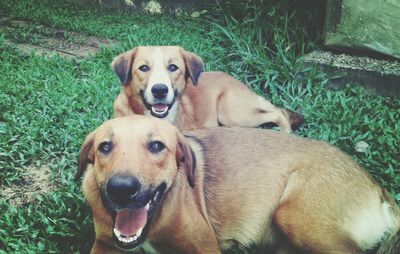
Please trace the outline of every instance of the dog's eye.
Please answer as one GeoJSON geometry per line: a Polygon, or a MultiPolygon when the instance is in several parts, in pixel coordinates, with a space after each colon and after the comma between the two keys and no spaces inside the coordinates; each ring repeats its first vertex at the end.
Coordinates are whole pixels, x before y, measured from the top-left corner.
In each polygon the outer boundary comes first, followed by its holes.
{"type": "Polygon", "coordinates": [[[178,68],[175,64],[171,64],[168,66],[168,70],[171,72],[176,72],[174,71],[178,70],[178,68]]]}
{"type": "Polygon", "coordinates": [[[157,153],[161,151],[165,148],[165,146],[162,142],[158,141],[153,141],[148,144],[148,147],[151,153],[157,153]]]}
{"type": "Polygon", "coordinates": [[[112,143],[108,141],[105,141],[101,143],[98,148],[99,151],[105,154],[109,153],[112,149],[112,143]]]}
{"type": "Polygon", "coordinates": [[[147,65],[141,65],[139,68],[140,71],[144,72],[148,72],[150,69],[151,68],[147,65]]]}

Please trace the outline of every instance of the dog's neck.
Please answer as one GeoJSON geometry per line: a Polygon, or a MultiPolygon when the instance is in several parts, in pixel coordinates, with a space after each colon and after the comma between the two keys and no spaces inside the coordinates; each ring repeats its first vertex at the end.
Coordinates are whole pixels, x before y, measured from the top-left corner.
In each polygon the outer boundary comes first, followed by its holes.
{"type": "MultiPolygon", "coordinates": [[[[213,242],[212,247],[216,241],[216,237],[214,229],[210,222],[206,204],[206,197],[200,194],[204,193],[204,171],[204,162],[201,144],[189,137],[190,146],[196,155],[195,184],[193,188],[188,183],[186,174],[183,169],[178,169],[178,174],[175,179],[173,184],[165,195],[162,206],[152,223],[149,235],[149,239],[153,246],[160,249],[164,249],[168,246],[175,252],[181,252],[185,249],[181,246],[171,246],[172,242],[180,243],[182,239],[179,239],[179,234],[174,234],[170,235],[171,232],[178,232],[189,231],[182,235],[193,235],[189,232],[200,232],[192,239],[184,239],[196,245],[196,243],[213,242]],[[193,214],[189,211],[199,211],[193,214]],[[178,239],[172,240],[176,235],[178,239]],[[166,236],[165,232],[170,232],[166,236]],[[157,238],[157,242],[152,241],[157,238]],[[198,238],[200,234],[202,237],[198,238]]],[[[205,251],[202,253],[218,253],[214,251],[205,251]]],[[[201,244],[200,248],[203,249],[208,247],[201,244]]],[[[196,251],[191,253],[197,253],[196,251]]]]}
{"type": "Polygon", "coordinates": [[[146,110],[144,105],[139,94],[131,90],[133,89],[128,85],[127,85],[123,87],[123,92],[121,93],[123,96],[121,98],[123,104],[127,103],[128,108],[135,114],[144,115],[146,110]],[[125,100],[126,98],[126,102],[125,100]]]}
{"type": "MultiPolygon", "coordinates": [[[[178,173],[173,183],[167,192],[164,199],[162,209],[160,212],[163,213],[161,217],[164,218],[173,218],[176,214],[176,204],[183,201],[189,205],[193,205],[193,200],[195,206],[199,206],[203,219],[210,225],[208,215],[206,204],[206,199],[204,195],[199,195],[200,193],[204,193],[204,166],[205,164],[203,154],[203,148],[200,142],[197,138],[190,136],[185,136],[189,143],[195,157],[195,178],[194,187],[191,187],[188,182],[187,175],[184,168],[178,168],[178,173]]],[[[174,223],[169,224],[174,226],[174,223]]],[[[159,225],[163,223],[157,223],[159,225]]]]}
{"type": "Polygon", "coordinates": [[[169,111],[168,115],[165,118],[165,120],[169,121],[172,124],[176,125],[177,116],[179,112],[179,106],[178,108],[179,100],[176,100],[169,111]]]}

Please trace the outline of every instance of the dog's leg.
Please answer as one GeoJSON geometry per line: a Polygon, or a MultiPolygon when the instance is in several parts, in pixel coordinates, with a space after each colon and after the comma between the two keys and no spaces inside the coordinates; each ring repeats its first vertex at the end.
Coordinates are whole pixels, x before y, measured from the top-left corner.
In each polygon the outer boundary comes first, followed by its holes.
{"type": "Polygon", "coordinates": [[[232,126],[257,127],[267,123],[274,123],[279,126],[282,131],[290,133],[292,129],[291,125],[292,119],[289,118],[296,116],[286,110],[275,106],[265,99],[246,90],[242,90],[242,94],[229,93],[229,92],[220,97],[218,101],[218,121],[221,125],[232,126]]]}
{"type": "Polygon", "coordinates": [[[193,214],[193,219],[189,221],[185,220],[181,221],[180,218],[174,218],[175,220],[173,225],[174,229],[167,228],[168,235],[157,236],[157,240],[151,241],[152,246],[160,253],[166,254],[173,253],[180,253],[201,254],[205,253],[210,254],[221,254],[220,248],[213,232],[196,214],[193,214]],[[187,226],[192,223],[196,223],[196,226],[187,226]]]}
{"type": "MultiPolygon", "coordinates": [[[[274,249],[273,253],[276,254],[305,254],[304,252],[300,252],[299,250],[292,248],[288,246],[287,246],[282,245],[274,249]]],[[[267,254],[272,253],[270,252],[264,252],[267,254]]]]}
{"type": "Polygon", "coordinates": [[[96,239],[94,243],[90,253],[93,254],[111,254],[116,253],[114,254],[121,253],[114,247],[112,247],[105,243],[100,240],[96,239]]]}
{"type": "Polygon", "coordinates": [[[269,244],[267,249],[264,249],[262,253],[269,254],[271,253],[276,254],[308,254],[308,252],[305,252],[300,249],[295,247],[289,240],[285,235],[283,235],[281,231],[274,226],[273,225],[273,230],[275,233],[275,237],[273,241],[269,244]]]}
{"type": "Polygon", "coordinates": [[[292,244],[308,253],[339,254],[361,254],[363,252],[351,238],[347,236],[345,232],[323,217],[313,216],[315,213],[303,207],[303,203],[291,200],[293,201],[287,201],[279,206],[274,215],[274,221],[278,227],[287,237],[292,244]]]}

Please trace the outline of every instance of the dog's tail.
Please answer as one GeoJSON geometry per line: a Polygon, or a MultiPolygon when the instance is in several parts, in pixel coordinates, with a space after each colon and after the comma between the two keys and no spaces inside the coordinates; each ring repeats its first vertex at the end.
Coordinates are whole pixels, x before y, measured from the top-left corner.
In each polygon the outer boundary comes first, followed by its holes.
{"type": "Polygon", "coordinates": [[[388,231],[386,235],[386,236],[381,242],[379,248],[377,248],[377,250],[376,254],[399,254],[400,252],[400,209],[387,191],[383,190],[384,199],[390,204],[390,209],[389,209],[392,219],[392,228],[389,233],[388,231]]]}
{"type": "Polygon", "coordinates": [[[384,240],[381,244],[381,245],[377,251],[376,254],[399,254],[400,252],[400,227],[399,229],[384,240]]]}
{"type": "Polygon", "coordinates": [[[284,113],[287,117],[289,120],[289,121],[291,128],[293,131],[298,129],[304,122],[304,118],[303,115],[300,114],[289,110],[283,110],[285,111],[284,113]]]}

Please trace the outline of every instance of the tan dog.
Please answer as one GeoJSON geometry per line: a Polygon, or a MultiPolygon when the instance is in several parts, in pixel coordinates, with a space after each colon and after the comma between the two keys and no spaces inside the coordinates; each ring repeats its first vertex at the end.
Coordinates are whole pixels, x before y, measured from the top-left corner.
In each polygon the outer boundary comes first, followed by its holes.
{"type": "Polygon", "coordinates": [[[128,251],[141,244],[145,239],[149,239],[153,246],[162,253],[219,253],[235,244],[245,247],[254,246],[267,249],[271,253],[365,253],[374,249],[381,254],[398,254],[400,249],[400,212],[390,195],[383,189],[362,169],[346,155],[331,145],[274,131],[248,128],[223,128],[205,129],[188,132],[186,138],[173,126],[166,122],[155,118],[135,115],[128,117],[116,118],[103,124],[86,138],[80,154],[78,180],[87,167],[83,182],[83,192],[92,209],[96,235],[92,253],[117,253],[120,249],[128,251]]]}
{"type": "Polygon", "coordinates": [[[179,47],[169,46],[156,47],[152,46],[135,48],[116,57],[112,63],[112,67],[123,85],[121,92],[114,103],[114,116],[118,117],[133,114],[150,115],[167,120],[182,129],[196,129],[204,127],[216,127],[220,125],[229,126],[256,127],[268,123],[273,123],[279,126],[282,131],[289,132],[297,127],[304,121],[301,116],[288,110],[276,107],[268,101],[252,92],[247,86],[228,75],[221,72],[203,72],[203,63],[200,57],[179,47]]]}

